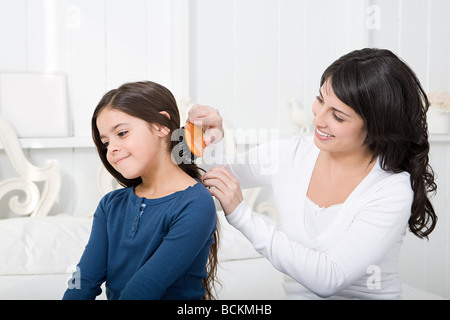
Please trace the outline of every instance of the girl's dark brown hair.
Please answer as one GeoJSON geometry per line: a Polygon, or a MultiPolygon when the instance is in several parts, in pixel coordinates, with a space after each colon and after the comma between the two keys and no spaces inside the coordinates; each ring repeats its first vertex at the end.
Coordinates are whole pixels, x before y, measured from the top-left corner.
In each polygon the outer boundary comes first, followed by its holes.
{"type": "Polygon", "coordinates": [[[434,173],[429,163],[429,151],[428,130],[426,114],[429,107],[429,100],[418,79],[410,67],[389,50],[367,48],[354,51],[340,58],[324,71],[321,81],[321,86],[329,79],[335,95],[343,102],[352,108],[363,120],[368,133],[365,142],[374,152],[372,162],[379,156],[381,165],[384,170],[396,173],[405,171],[410,174],[410,182],[414,195],[409,222],[409,228],[412,233],[420,238],[426,238],[434,229],[437,222],[437,216],[428,195],[436,192],[437,186],[434,180],[434,173]]]}
{"type": "MultiPolygon", "coordinates": [[[[170,130],[168,145],[168,153],[179,143],[171,139],[172,133],[180,128],[180,117],[176,100],[170,91],[162,85],[149,81],[127,83],[116,89],[112,90],[105,94],[97,106],[93,114],[91,123],[92,129],[92,136],[102,163],[115,179],[124,187],[133,187],[138,185],[143,182],[140,177],[133,179],[127,179],[114,169],[107,159],[107,150],[103,145],[97,125],[97,119],[100,112],[106,108],[118,110],[140,119],[144,120],[150,124],[157,124],[165,127],[170,130]],[[166,111],[170,118],[159,112],[166,111]]],[[[218,250],[218,230],[214,235],[214,242],[211,246],[207,265],[206,269],[208,276],[202,283],[205,288],[206,292],[203,299],[214,299],[213,292],[213,288],[216,276],[218,260],[217,256],[218,250]]],[[[177,163],[183,171],[193,178],[201,182],[201,175],[195,163],[177,163]]]]}

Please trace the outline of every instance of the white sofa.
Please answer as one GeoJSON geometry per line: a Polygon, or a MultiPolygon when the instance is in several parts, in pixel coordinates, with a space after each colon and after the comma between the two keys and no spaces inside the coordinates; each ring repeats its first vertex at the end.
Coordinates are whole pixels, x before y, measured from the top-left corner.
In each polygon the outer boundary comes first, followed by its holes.
{"type": "MultiPolygon", "coordinates": [[[[0,221],[0,299],[5,300],[13,299],[28,300],[56,300],[61,299],[67,287],[67,281],[70,277],[83,251],[89,237],[92,222],[92,218],[82,218],[62,215],[60,216],[4,219],[0,221]]],[[[283,274],[274,269],[270,263],[256,252],[246,238],[227,223],[223,216],[223,212],[218,211],[221,228],[221,240],[219,252],[219,264],[218,275],[221,285],[216,287],[218,300],[276,300],[285,298],[282,286],[283,274]]],[[[404,285],[404,299],[443,299],[436,295],[404,285]]],[[[106,299],[104,291],[97,299],[106,299]]]]}

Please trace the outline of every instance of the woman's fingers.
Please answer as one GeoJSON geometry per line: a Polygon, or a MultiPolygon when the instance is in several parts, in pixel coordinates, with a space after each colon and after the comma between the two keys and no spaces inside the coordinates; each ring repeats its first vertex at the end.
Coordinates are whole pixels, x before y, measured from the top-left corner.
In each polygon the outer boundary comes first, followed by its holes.
{"type": "Polygon", "coordinates": [[[204,132],[204,141],[207,146],[213,143],[217,143],[223,138],[224,134],[223,124],[223,120],[218,110],[208,106],[195,105],[188,111],[188,122],[201,126],[204,132]]]}
{"type": "Polygon", "coordinates": [[[222,186],[226,187],[227,185],[231,185],[233,182],[233,176],[228,174],[229,170],[226,168],[221,166],[219,167],[215,167],[211,169],[203,175],[203,179],[205,182],[205,180],[212,184],[216,184],[218,183],[222,186]]]}
{"type": "Polygon", "coordinates": [[[221,204],[224,211],[227,215],[232,213],[239,204],[243,201],[243,197],[241,189],[238,181],[237,180],[226,167],[215,167],[203,175],[202,179],[207,187],[211,187],[214,189],[210,189],[211,194],[217,198],[221,204]]]}
{"type": "Polygon", "coordinates": [[[210,128],[204,131],[204,137],[205,145],[207,146],[213,143],[216,143],[223,139],[224,134],[223,130],[215,128],[210,128]]]}
{"type": "Polygon", "coordinates": [[[234,193],[239,189],[240,190],[239,183],[227,168],[223,167],[215,167],[203,175],[203,179],[206,185],[218,189],[223,193],[227,194],[234,193]]]}

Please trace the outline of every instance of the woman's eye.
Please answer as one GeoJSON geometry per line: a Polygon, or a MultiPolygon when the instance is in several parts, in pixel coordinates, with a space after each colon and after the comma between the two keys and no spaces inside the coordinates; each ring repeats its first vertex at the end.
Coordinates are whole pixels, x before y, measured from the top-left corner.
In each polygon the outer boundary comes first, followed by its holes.
{"type": "Polygon", "coordinates": [[[344,120],[343,119],[338,117],[336,114],[336,113],[333,112],[333,116],[335,120],[339,122],[343,122],[344,120]]]}
{"type": "Polygon", "coordinates": [[[323,101],[321,97],[320,96],[316,96],[317,101],[322,104],[323,104],[323,101]]]}
{"type": "Polygon", "coordinates": [[[102,147],[106,149],[109,145],[109,142],[102,142],[102,147]]]}
{"type": "Polygon", "coordinates": [[[118,136],[121,137],[125,136],[128,132],[129,131],[122,131],[118,133],[118,136]]]}

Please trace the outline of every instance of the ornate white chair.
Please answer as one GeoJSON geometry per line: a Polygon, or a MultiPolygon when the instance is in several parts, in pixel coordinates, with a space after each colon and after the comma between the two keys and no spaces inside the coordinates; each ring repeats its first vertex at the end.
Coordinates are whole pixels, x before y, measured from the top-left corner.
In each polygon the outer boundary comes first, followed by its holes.
{"type": "Polygon", "coordinates": [[[17,136],[12,126],[0,115],[0,140],[8,158],[19,177],[14,178],[10,178],[0,181],[0,200],[8,196],[10,197],[8,204],[11,211],[18,215],[34,217],[43,216],[47,216],[49,212],[59,195],[61,184],[61,175],[56,162],[51,162],[47,165],[43,167],[38,167],[31,164],[27,159],[24,154],[17,136]],[[15,191],[20,191],[25,194],[24,201],[16,194],[10,195],[15,191]],[[41,191],[37,183],[44,183],[41,191]]]}

